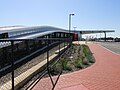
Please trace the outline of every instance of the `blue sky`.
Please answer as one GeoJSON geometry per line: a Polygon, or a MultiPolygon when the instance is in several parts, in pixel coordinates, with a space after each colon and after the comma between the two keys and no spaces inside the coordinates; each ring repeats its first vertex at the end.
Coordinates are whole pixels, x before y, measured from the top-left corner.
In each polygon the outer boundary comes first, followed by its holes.
{"type": "Polygon", "coordinates": [[[28,26],[40,25],[46,25],[59,27],[67,29],[68,27],[68,17],[69,13],[73,13],[76,15],[72,17],[72,27],[75,26],[76,26],[78,30],[83,29],[115,29],[116,32],[113,35],[113,33],[108,34],[108,36],[114,35],[112,36],[116,37],[120,37],[120,0],[1,0],[0,3],[0,26],[20,25],[28,26]]]}

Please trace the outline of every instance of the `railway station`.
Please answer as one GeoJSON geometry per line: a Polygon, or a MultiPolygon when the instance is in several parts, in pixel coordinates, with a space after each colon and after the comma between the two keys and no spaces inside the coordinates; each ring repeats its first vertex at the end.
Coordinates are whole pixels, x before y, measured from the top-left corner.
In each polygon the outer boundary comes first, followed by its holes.
{"type": "Polygon", "coordinates": [[[120,0],[52,0],[54,1],[48,0],[1,0],[0,5],[0,90],[120,90],[120,0]]]}
{"type": "Polygon", "coordinates": [[[57,82],[58,82],[59,76],[59,74],[56,81],[54,83],[52,77],[54,77],[50,75],[50,70],[49,70],[54,64],[58,62],[61,57],[65,54],[71,45],[73,41],[79,41],[82,39],[82,35],[84,34],[99,33],[104,33],[105,37],[105,41],[106,39],[106,33],[109,32],[114,32],[114,30],[94,30],[96,31],[89,30],[83,31],[79,30],[75,32],[71,30],[72,31],[68,31],[68,30],[55,27],[48,26],[44,26],[24,27],[17,27],[14,26],[10,27],[0,27],[0,90],[17,90],[23,87],[27,83],[36,75],[38,75],[38,78],[28,85],[27,89],[32,88],[34,87],[34,83],[40,79],[47,73],[50,78],[51,82],[53,86],[52,88],[54,89],[57,82]]]}

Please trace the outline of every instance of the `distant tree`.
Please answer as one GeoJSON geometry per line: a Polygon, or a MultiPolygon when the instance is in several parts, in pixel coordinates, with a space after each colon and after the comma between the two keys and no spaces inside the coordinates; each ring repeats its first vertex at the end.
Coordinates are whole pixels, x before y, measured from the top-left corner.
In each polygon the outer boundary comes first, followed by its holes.
{"type": "Polygon", "coordinates": [[[120,42],[120,38],[117,37],[113,40],[116,42],[120,42]]]}

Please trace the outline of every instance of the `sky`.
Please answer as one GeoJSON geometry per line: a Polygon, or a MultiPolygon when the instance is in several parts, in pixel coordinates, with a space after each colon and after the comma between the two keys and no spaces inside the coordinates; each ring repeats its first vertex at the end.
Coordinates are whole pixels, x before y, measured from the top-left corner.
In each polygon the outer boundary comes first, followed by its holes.
{"type": "MultiPolygon", "coordinates": [[[[120,37],[120,0],[1,0],[0,3],[0,26],[11,26],[15,25],[32,26],[43,26],[43,25],[59,27],[59,28],[68,29],[68,17],[70,13],[74,13],[76,15],[72,16],[72,24],[71,28],[73,29],[73,27],[77,27],[76,30],[81,30],[88,29],[86,30],[93,29],[97,30],[104,29],[114,29],[115,31],[115,33],[111,33],[107,34],[109,36],[120,37]]],[[[100,36],[100,34],[95,34],[95,36],[100,36]]]]}

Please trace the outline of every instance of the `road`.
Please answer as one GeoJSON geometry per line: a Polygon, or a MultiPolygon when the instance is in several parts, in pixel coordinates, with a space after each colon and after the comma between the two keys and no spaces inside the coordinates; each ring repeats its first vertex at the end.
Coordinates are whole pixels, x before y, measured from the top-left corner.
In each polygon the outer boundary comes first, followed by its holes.
{"type": "Polygon", "coordinates": [[[120,42],[98,42],[99,44],[112,51],[116,53],[120,54],[120,42]]]}

